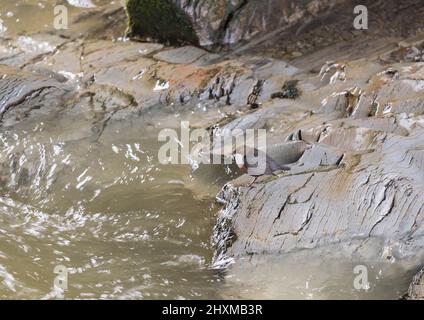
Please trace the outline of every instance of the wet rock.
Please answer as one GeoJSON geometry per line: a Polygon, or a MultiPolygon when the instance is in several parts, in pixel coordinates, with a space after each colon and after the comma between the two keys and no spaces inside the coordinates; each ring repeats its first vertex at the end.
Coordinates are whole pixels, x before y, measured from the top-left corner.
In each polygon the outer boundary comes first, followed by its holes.
{"type": "Polygon", "coordinates": [[[284,165],[292,164],[298,161],[309,147],[309,145],[303,141],[292,141],[288,142],[268,145],[267,148],[267,154],[279,164],[284,165]]]}
{"type": "Polygon", "coordinates": [[[199,38],[200,45],[205,47],[228,46],[263,35],[280,28],[286,28],[297,23],[302,20],[309,20],[315,17],[330,6],[334,5],[334,1],[319,1],[311,0],[300,2],[291,0],[279,1],[268,0],[259,2],[247,0],[230,1],[226,0],[211,1],[163,0],[131,0],[126,2],[129,19],[129,30],[136,34],[146,35],[164,41],[191,43],[196,43],[199,38]],[[143,12],[149,12],[146,17],[143,12]],[[156,30],[161,30],[160,34],[156,30]]]}
{"type": "MultiPolygon", "coordinates": [[[[285,252],[301,248],[313,248],[320,245],[342,241],[348,241],[353,238],[366,240],[370,235],[393,240],[414,248],[424,247],[422,232],[424,226],[423,209],[414,201],[422,195],[422,177],[417,175],[422,163],[421,128],[406,138],[401,136],[391,136],[387,134],[375,133],[355,146],[343,136],[336,140],[322,139],[321,143],[331,145],[350,152],[341,157],[344,152],[329,148],[314,147],[304,153],[301,162],[306,164],[304,168],[249,188],[242,187],[222,190],[220,197],[226,204],[220,215],[218,223],[232,229],[231,246],[225,240],[226,245],[217,249],[217,256],[226,259],[242,255],[267,252],[272,253],[285,252]],[[379,151],[372,152],[377,146],[379,151]],[[350,203],[345,208],[343,203],[350,203]]],[[[356,140],[359,132],[351,131],[351,137],[356,140]]],[[[340,131],[335,135],[340,136],[340,131]]]]}
{"type": "Polygon", "coordinates": [[[424,62],[424,42],[417,43],[414,45],[403,41],[398,44],[397,49],[383,56],[382,58],[386,63],[401,62],[424,62]]]}
{"type": "Polygon", "coordinates": [[[67,0],[68,3],[73,6],[83,8],[92,8],[96,7],[94,3],[90,0],[67,0]]]}
{"type": "Polygon", "coordinates": [[[319,75],[321,81],[326,84],[333,84],[339,81],[344,81],[346,80],[346,76],[345,71],[346,66],[343,64],[331,62],[327,62],[321,69],[319,75]]]}
{"type": "Polygon", "coordinates": [[[92,8],[85,8],[83,12],[78,15],[70,21],[70,28],[66,30],[54,31],[55,33],[59,33],[60,35],[70,39],[105,39],[109,40],[114,39],[118,39],[124,37],[127,24],[127,18],[124,8],[118,0],[109,4],[92,8]]]}
{"type": "Polygon", "coordinates": [[[35,76],[29,73],[21,72],[9,67],[1,66],[0,69],[0,119],[3,127],[11,126],[21,121],[30,115],[39,114],[47,114],[53,110],[56,112],[64,99],[72,96],[71,91],[71,87],[62,84],[52,79],[35,76]]]}
{"type": "Polygon", "coordinates": [[[204,50],[196,47],[190,46],[184,46],[186,47],[181,47],[173,49],[167,50],[162,51],[153,56],[154,58],[160,60],[173,64],[187,64],[204,65],[215,57],[220,57],[217,55],[213,55],[204,50]]]}
{"type": "MultiPolygon", "coordinates": [[[[267,253],[278,253],[341,242],[357,241],[360,248],[371,236],[392,242],[410,252],[421,250],[424,245],[423,229],[424,225],[424,211],[415,201],[423,192],[422,176],[417,174],[422,165],[421,138],[423,131],[421,110],[417,107],[410,109],[411,98],[418,104],[421,99],[421,65],[417,64],[410,67],[388,70],[358,87],[351,88],[330,96],[323,105],[324,114],[313,112],[291,122],[292,133],[287,133],[287,128],[280,128],[271,132],[271,140],[284,135],[288,141],[305,141],[313,146],[304,149],[289,172],[253,184],[242,181],[245,176],[224,187],[218,197],[225,205],[219,216],[214,236],[217,247],[215,262],[225,264],[233,258],[247,255],[267,253]],[[389,100],[396,108],[386,112],[379,106],[389,100]],[[393,90],[400,86],[406,86],[405,90],[393,90]],[[342,203],[349,203],[345,209],[342,203]],[[371,107],[376,104],[374,113],[371,107]]],[[[227,127],[251,128],[268,126],[276,121],[264,121],[263,109],[234,121],[227,127]],[[262,122],[241,122],[254,118],[262,122]]],[[[280,111],[272,116],[283,121],[285,113],[280,111]]],[[[342,86],[344,81],[337,84],[328,82],[329,86],[342,86]]],[[[325,86],[315,90],[326,92],[325,86]]]]}
{"type": "Polygon", "coordinates": [[[323,100],[321,104],[322,111],[326,113],[337,112],[341,113],[345,117],[350,117],[361,118],[368,117],[372,112],[372,101],[363,95],[362,91],[359,88],[355,87],[339,93],[334,93],[328,97],[323,100]]]}
{"type": "Polygon", "coordinates": [[[328,145],[324,144],[315,144],[310,148],[306,149],[296,165],[292,167],[292,173],[297,172],[303,172],[309,170],[319,170],[319,167],[334,166],[338,166],[342,161],[344,156],[344,152],[328,145]]]}
{"type": "Polygon", "coordinates": [[[371,129],[375,131],[380,131],[390,133],[397,135],[405,136],[409,135],[409,120],[412,126],[418,122],[418,118],[412,119],[403,114],[402,114],[391,117],[378,117],[364,118],[352,120],[347,123],[343,122],[343,118],[340,121],[341,126],[347,129],[355,127],[359,127],[367,129],[371,129]]]}
{"type": "Polygon", "coordinates": [[[409,288],[408,292],[406,296],[406,299],[411,300],[424,300],[424,270],[422,270],[416,275],[415,275],[409,288]]]}
{"type": "Polygon", "coordinates": [[[67,40],[56,35],[38,33],[29,36],[21,36],[15,39],[2,40],[0,39],[0,63],[18,67],[23,67],[29,64],[33,64],[54,52],[61,46],[67,42],[67,40]]]}
{"type": "Polygon", "coordinates": [[[376,100],[379,104],[376,113],[380,115],[388,113],[399,113],[404,112],[408,113],[421,114],[424,112],[424,90],[424,67],[422,63],[418,63],[410,66],[405,66],[399,69],[395,77],[389,80],[377,90],[376,100]]]}
{"type": "Polygon", "coordinates": [[[183,1],[182,5],[192,18],[200,36],[199,36],[202,45],[231,45],[265,35],[269,33],[296,23],[303,19],[308,20],[322,12],[330,5],[330,1],[308,1],[304,2],[292,1],[261,1],[261,2],[246,0],[233,1],[221,0],[212,2],[204,2],[196,1],[190,5],[188,1],[183,1]]]}

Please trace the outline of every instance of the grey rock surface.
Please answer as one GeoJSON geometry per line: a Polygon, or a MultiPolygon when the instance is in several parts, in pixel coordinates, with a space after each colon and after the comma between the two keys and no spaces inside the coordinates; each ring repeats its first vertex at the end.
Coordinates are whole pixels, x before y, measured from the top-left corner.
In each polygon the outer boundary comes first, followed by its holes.
{"type": "MultiPolygon", "coordinates": [[[[330,118],[321,123],[309,122],[309,128],[304,128],[304,120],[294,122],[292,133],[288,135],[287,128],[273,131],[270,135],[297,141],[305,140],[313,146],[306,150],[290,172],[250,185],[228,183],[218,197],[225,205],[219,216],[214,236],[217,248],[216,263],[245,255],[288,252],[294,250],[312,248],[356,239],[360,246],[371,238],[379,238],[420,252],[424,245],[423,177],[420,173],[422,169],[423,139],[422,112],[419,108],[409,109],[408,99],[399,99],[398,96],[407,92],[414,97],[417,106],[424,100],[423,92],[419,87],[423,65],[416,64],[403,68],[399,78],[387,80],[376,88],[372,82],[362,87],[365,93],[375,93],[378,108],[374,116],[367,114],[355,117],[346,111],[347,101],[342,102],[343,108],[333,107],[323,112],[330,118]],[[411,91],[389,89],[404,84],[404,78],[414,78],[408,85],[411,91]],[[391,105],[394,100],[400,109],[383,112],[382,104],[391,105]],[[401,112],[402,106],[407,109],[407,113],[401,112]]],[[[243,123],[240,119],[235,121],[236,126],[243,123]]],[[[313,112],[311,118],[320,115],[313,112]]],[[[328,84],[334,87],[340,84],[328,84]]],[[[268,126],[262,122],[262,127],[268,126]]]]}
{"type": "Polygon", "coordinates": [[[415,275],[410,286],[407,294],[406,299],[411,300],[424,300],[424,269],[415,275]]]}
{"type": "Polygon", "coordinates": [[[258,35],[263,35],[281,28],[287,27],[303,20],[303,22],[307,21],[338,2],[343,1],[317,1],[313,0],[303,1],[281,0],[243,0],[231,1],[227,0],[207,1],[203,1],[173,0],[179,6],[191,17],[202,46],[233,45],[243,41],[247,41],[258,35]]]}

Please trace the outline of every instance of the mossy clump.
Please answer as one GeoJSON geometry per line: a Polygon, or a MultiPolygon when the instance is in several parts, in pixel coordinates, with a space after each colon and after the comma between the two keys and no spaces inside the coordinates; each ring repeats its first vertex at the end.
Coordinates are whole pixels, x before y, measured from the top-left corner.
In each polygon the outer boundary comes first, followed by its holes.
{"type": "Polygon", "coordinates": [[[374,100],[371,104],[369,108],[368,117],[372,117],[377,115],[378,111],[379,104],[378,103],[378,102],[374,100]]]}
{"type": "Polygon", "coordinates": [[[126,7],[128,18],[128,25],[127,36],[132,37],[138,36],[141,37],[149,37],[156,41],[167,44],[176,45],[180,45],[189,44],[198,45],[199,42],[195,31],[193,27],[189,16],[179,7],[170,0],[126,0],[126,7]]]}
{"type": "Polygon", "coordinates": [[[282,91],[274,93],[271,96],[272,99],[280,98],[281,99],[296,99],[301,95],[301,91],[299,90],[297,86],[299,81],[297,80],[290,80],[285,82],[282,88],[282,91]]]}

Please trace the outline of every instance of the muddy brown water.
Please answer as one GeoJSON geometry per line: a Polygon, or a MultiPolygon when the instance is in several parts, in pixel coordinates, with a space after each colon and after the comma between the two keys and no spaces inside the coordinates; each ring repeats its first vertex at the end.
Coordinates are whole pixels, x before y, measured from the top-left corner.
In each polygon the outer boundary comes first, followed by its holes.
{"type": "MultiPolygon", "coordinates": [[[[190,166],[163,166],[158,163],[157,153],[160,146],[157,137],[162,121],[177,127],[183,117],[159,113],[133,119],[129,122],[111,121],[98,141],[93,142],[90,138],[79,134],[87,124],[82,119],[64,116],[60,119],[38,118],[11,129],[0,128],[0,298],[9,299],[13,298],[148,299],[210,299],[233,298],[271,299],[286,298],[294,299],[353,298],[395,299],[405,292],[411,275],[411,267],[392,260],[367,261],[355,260],[348,256],[335,256],[339,248],[317,249],[312,253],[305,251],[277,256],[267,256],[256,261],[241,259],[224,271],[211,268],[213,250],[210,240],[218,206],[213,199],[220,187],[237,174],[229,167],[202,168],[194,172],[190,166]],[[367,291],[358,291],[353,287],[355,265],[364,264],[369,265],[371,286],[367,291]],[[63,265],[69,270],[67,291],[53,290],[55,266],[63,265]]],[[[22,33],[51,29],[54,1],[2,0],[0,8],[0,33],[11,36],[22,33]]],[[[69,6],[72,15],[85,10],[69,6]]],[[[106,4],[112,1],[94,1],[97,4],[106,4]]]]}
{"type": "Polygon", "coordinates": [[[55,15],[54,8],[57,5],[64,5],[67,7],[70,21],[78,14],[88,9],[83,7],[88,4],[95,5],[106,5],[120,2],[120,0],[110,1],[112,0],[26,0],[20,0],[16,1],[6,0],[2,0],[0,7],[0,35],[6,35],[10,36],[25,33],[30,33],[42,31],[48,31],[53,29],[55,15]]]}

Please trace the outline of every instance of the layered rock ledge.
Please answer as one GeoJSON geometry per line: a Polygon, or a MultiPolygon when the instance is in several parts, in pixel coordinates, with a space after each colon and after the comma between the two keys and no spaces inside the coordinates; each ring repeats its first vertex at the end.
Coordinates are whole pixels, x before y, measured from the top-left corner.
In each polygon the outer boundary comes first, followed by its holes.
{"type": "Polygon", "coordinates": [[[406,299],[411,300],[424,300],[424,270],[421,270],[413,279],[406,296],[406,299]]]}

